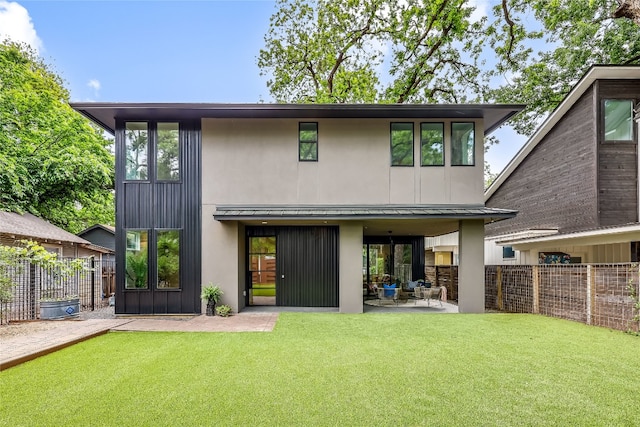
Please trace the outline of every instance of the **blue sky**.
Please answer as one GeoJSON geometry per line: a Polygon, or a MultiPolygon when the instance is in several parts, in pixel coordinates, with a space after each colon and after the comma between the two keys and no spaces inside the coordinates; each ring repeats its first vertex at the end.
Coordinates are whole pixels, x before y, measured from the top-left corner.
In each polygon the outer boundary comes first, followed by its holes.
{"type": "MultiPolygon", "coordinates": [[[[126,102],[228,102],[247,103],[272,100],[266,86],[266,77],[261,76],[255,61],[269,25],[269,18],[276,9],[273,0],[146,1],[17,1],[0,0],[0,38],[8,37],[31,44],[65,81],[73,101],[126,102]]],[[[506,127],[496,133],[502,143],[489,149],[487,158],[493,172],[500,171],[526,140],[506,127]]],[[[477,0],[479,13],[487,8],[488,0],[477,0]]]]}

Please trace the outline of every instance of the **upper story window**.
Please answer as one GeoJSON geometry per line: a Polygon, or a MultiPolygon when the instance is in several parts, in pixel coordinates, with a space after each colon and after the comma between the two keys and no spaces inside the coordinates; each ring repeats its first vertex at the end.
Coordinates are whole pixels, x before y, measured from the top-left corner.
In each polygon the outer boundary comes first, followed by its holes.
{"type": "Polygon", "coordinates": [[[444,166],[444,123],[421,123],[420,127],[421,149],[421,166],[444,166]]]}
{"type": "Polygon", "coordinates": [[[604,141],[629,141],[633,140],[633,100],[611,100],[604,100],[604,141]]]}
{"type": "Polygon", "coordinates": [[[125,143],[125,180],[141,180],[174,181],[180,180],[180,124],[176,122],[126,122],[124,135],[125,143]]]}
{"type": "Polygon", "coordinates": [[[413,166],[414,162],[413,158],[414,148],[414,134],[413,123],[391,123],[391,166],[413,166]]]}
{"type": "Polygon", "coordinates": [[[180,180],[179,161],[179,123],[166,123],[162,122],[157,124],[156,160],[156,180],[180,180]]]}
{"type": "Polygon", "coordinates": [[[130,180],[148,180],[148,147],[149,139],[148,124],[145,122],[127,122],[125,130],[126,167],[126,172],[125,179],[130,180]]]}
{"type": "Polygon", "coordinates": [[[472,122],[453,122],[451,130],[451,166],[471,166],[475,165],[475,124],[472,122]]]}
{"type": "Polygon", "coordinates": [[[318,123],[312,122],[301,122],[299,125],[299,161],[318,161],[318,123]]]}

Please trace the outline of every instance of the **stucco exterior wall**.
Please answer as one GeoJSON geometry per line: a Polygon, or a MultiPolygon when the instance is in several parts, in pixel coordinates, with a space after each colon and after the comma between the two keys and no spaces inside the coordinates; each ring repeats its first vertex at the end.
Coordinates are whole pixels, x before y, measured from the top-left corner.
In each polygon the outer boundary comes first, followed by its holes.
{"type": "Polygon", "coordinates": [[[414,167],[390,167],[390,120],[358,120],[344,119],[318,120],[318,162],[298,162],[298,122],[314,120],[264,119],[202,119],[203,204],[334,204],[483,204],[483,131],[481,121],[476,122],[475,166],[450,166],[450,121],[445,121],[445,167],[420,167],[419,121],[414,121],[414,167]]]}
{"type": "MultiPolygon", "coordinates": [[[[482,120],[475,121],[475,166],[451,166],[450,121],[443,120],[445,132],[445,166],[420,167],[420,120],[393,120],[393,122],[414,122],[414,167],[392,167],[390,149],[390,120],[370,119],[303,119],[202,119],[202,284],[212,282],[221,286],[224,292],[223,303],[231,305],[235,312],[244,308],[245,265],[244,260],[244,227],[236,222],[220,222],[212,219],[217,205],[353,205],[420,204],[428,205],[483,204],[483,173],[484,157],[482,120]],[[318,121],[318,162],[303,162],[298,160],[298,123],[318,121]]],[[[360,223],[340,223],[339,236],[339,308],[341,312],[362,313],[362,255],[363,227],[360,223]]]]}

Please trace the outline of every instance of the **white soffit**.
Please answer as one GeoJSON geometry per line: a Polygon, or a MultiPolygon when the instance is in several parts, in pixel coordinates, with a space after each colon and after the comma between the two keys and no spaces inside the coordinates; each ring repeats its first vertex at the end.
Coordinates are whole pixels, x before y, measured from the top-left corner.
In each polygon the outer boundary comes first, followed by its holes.
{"type": "Polygon", "coordinates": [[[629,225],[592,230],[563,234],[556,234],[530,238],[507,240],[503,240],[498,243],[501,245],[512,245],[517,250],[517,246],[544,243],[581,246],[598,244],[621,243],[631,241],[640,241],[640,224],[635,223],[629,225]]]}

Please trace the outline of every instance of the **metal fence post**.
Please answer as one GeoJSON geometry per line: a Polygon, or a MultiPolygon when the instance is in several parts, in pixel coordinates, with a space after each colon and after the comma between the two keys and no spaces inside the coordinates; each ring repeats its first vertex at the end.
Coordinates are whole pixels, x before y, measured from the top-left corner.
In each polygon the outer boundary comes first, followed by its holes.
{"type": "Polygon", "coordinates": [[[95,258],[91,256],[90,260],[91,272],[91,311],[95,311],[95,277],[96,273],[95,268],[95,258]]]}
{"type": "Polygon", "coordinates": [[[586,317],[586,324],[591,325],[592,323],[592,316],[594,300],[594,295],[593,288],[594,280],[593,267],[590,263],[587,266],[587,274],[586,295],[587,303],[586,312],[587,310],[586,317]]]}
{"type": "Polygon", "coordinates": [[[540,301],[539,294],[539,266],[533,265],[531,270],[532,274],[532,288],[533,296],[532,294],[533,300],[533,310],[532,310],[534,314],[538,314],[540,312],[539,301],[540,301]]]}

